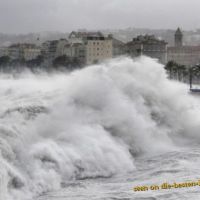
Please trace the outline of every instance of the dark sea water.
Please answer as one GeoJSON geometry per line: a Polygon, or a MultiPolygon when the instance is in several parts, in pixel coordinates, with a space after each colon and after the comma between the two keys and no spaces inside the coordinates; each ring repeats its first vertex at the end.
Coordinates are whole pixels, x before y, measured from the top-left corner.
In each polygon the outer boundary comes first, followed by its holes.
{"type": "Polygon", "coordinates": [[[118,176],[114,178],[98,178],[94,179],[78,180],[67,183],[62,190],[57,191],[48,193],[38,198],[40,200],[47,200],[45,199],[54,200],[66,200],[70,199],[75,200],[86,200],[90,199],[99,200],[159,200],[169,199],[176,200],[182,199],[185,200],[192,199],[196,200],[200,199],[200,186],[165,189],[162,189],[161,186],[163,183],[174,184],[196,182],[200,179],[199,169],[200,159],[200,150],[197,146],[196,148],[187,148],[155,156],[145,157],[140,158],[136,159],[135,164],[137,169],[132,173],[128,174],[125,176],[118,176]],[[136,192],[132,189],[137,186],[148,186],[149,190],[147,191],[136,192]],[[149,186],[156,185],[160,186],[160,190],[151,190],[149,186]]]}

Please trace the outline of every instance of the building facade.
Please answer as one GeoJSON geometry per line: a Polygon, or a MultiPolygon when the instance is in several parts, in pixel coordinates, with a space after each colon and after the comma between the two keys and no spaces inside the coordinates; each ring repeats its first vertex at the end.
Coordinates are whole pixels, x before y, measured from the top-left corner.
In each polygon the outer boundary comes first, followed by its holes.
{"type": "Polygon", "coordinates": [[[81,64],[84,64],[85,62],[86,53],[85,52],[86,50],[84,44],[80,43],[73,43],[65,45],[63,52],[63,55],[65,55],[70,58],[78,60],[81,64]]]}
{"type": "Polygon", "coordinates": [[[160,62],[164,64],[167,62],[167,43],[163,40],[156,39],[154,35],[139,35],[130,42],[129,41],[126,45],[126,53],[132,57],[135,57],[143,55],[149,56],[149,57],[158,59],[159,61],[160,62]]]}
{"type": "Polygon", "coordinates": [[[183,45],[183,34],[180,29],[181,28],[178,28],[174,35],[175,41],[175,42],[174,46],[170,47],[168,47],[167,52],[167,60],[176,62],[177,64],[184,65],[188,67],[195,65],[200,63],[200,45],[198,46],[187,46],[183,45]]]}
{"type": "Polygon", "coordinates": [[[123,42],[115,38],[111,35],[109,36],[112,37],[112,45],[113,53],[112,51],[113,57],[116,57],[121,56],[126,54],[126,44],[123,42]]]}
{"type": "Polygon", "coordinates": [[[68,40],[71,45],[65,48],[70,48],[70,49],[64,51],[67,52],[76,52],[76,54],[79,58],[79,59],[83,60],[84,64],[88,65],[101,62],[104,60],[112,58],[113,54],[112,47],[112,38],[108,37],[106,37],[100,32],[72,32],[69,36],[68,40]]]}
{"type": "Polygon", "coordinates": [[[0,47],[0,57],[4,56],[8,56],[8,47],[0,47]]]}
{"type": "Polygon", "coordinates": [[[4,55],[8,56],[13,60],[18,60],[22,59],[26,61],[28,61],[37,58],[37,56],[41,55],[41,49],[37,46],[34,44],[24,43],[20,43],[18,44],[14,44],[8,47],[4,48],[4,55]]]}
{"type": "Polygon", "coordinates": [[[23,57],[25,61],[29,61],[35,59],[39,56],[41,55],[41,49],[37,47],[38,48],[30,48],[24,49],[23,53],[23,57]]]}
{"type": "Polygon", "coordinates": [[[57,57],[64,55],[64,49],[65,47],[68,43],[69,42],[65,39],[59,39],[61,40],[57,40],[47,41],[42,44],[41,50],[43,55],[45,59],[51,62],[51,61],[57,57]]]}

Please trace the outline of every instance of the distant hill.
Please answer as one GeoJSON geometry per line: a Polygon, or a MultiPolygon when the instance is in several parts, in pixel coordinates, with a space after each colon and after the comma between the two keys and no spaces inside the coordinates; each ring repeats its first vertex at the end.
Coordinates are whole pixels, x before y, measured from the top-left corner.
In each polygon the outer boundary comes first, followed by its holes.
{"type": "MultiPolygon", "coordinates": [[[[132,40],[132,38],[138,36],[136,35],[152,34],[156,36],[158,38],[163,39],[168,42],[169,45],[172,46],[174,45],[174,34],[175,30],[170,29],[164,30],[166,29],[157,29],[137,28],[129,28],[125,29],[115,29],[117,30],[109,29],[99,30],[106,34],[112,33],[116,38],[125,42],[132,40]]],[[[48,40],[53,40],[63,38],[67,38],[69,34],[70,33],[52,32],[40,32],[42,33],[37,33],[21,34],[17,35],[13,34],[6,34],[0,33],[0,46],[7,46],[12,43],[24,43],[22,42],[31,43],[41,43],[48,40]]],[[[200,29],[196,31],[184,31],[184,43],[187,45],[199,45],[200,43],[200,29]]],[[[90,30],[85,30],[88,31],[90,30]]]]}
{"type": "MultiPolygon", "coordinates": [[[[138,36],[136,35],[141,35],[150,34],[154,35],[158,38],[163,39],[167,42],[169,46],[173,46],[174,44],[174,36],[175,30],[169,29],[156,29],[138,28],[126,28],[128,29],[112,30],[103,30],[104,33],[108,33],[112,32],[112,33],[116,38],[126,42],[132,40],[132,38],[138,36]]],[[[200,45],[200,30],[192,31],[185,31],[183,30],[184,37],[183,40],[185,45],[200,45]]]]}
{"type": "Polygon", "coordinates": [[[62,38],[66,38],[68,37],[68,33],[52,32],[40,32],[42,33],[37,33],[21,34],[17,35],[13,34],[6,34],[0,33],[0,46],[7,46],[12,43],[41,43],[47,40],[54,40],[62,38]]]}

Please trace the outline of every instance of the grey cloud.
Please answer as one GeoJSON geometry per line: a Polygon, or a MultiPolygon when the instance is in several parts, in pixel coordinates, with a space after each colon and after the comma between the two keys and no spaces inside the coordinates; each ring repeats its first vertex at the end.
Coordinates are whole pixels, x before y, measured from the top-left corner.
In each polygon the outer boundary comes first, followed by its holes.
{"type": "Polygon", "coordinates": [[[31,32],[35,32],[48,30],[55,31],[70,31],[74,29],[83,28],[93,29],[110,28],[140,27],[155,28],[173,28],[180,26],[185,29],[193,29],[198,28],[200,19],[199,11],[200,1],[196,0],[185,1],[183,0],[125,0],[91,0],[0,0],[0,32],[16,33],[31,32]]]}

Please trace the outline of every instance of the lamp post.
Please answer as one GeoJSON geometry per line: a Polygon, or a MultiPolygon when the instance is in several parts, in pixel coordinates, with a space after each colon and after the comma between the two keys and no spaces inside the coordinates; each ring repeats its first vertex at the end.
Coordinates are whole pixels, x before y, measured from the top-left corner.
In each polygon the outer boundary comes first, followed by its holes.
{"type": "Polygon", "coordinates": [[[189,78],[190,90],[192,89],[192,66],[190,66],[189,71],[189,78]]]}

